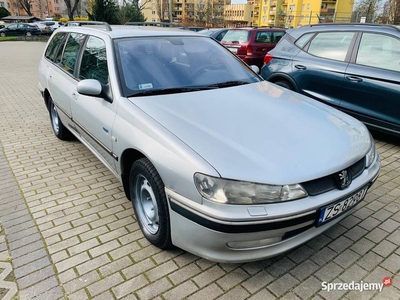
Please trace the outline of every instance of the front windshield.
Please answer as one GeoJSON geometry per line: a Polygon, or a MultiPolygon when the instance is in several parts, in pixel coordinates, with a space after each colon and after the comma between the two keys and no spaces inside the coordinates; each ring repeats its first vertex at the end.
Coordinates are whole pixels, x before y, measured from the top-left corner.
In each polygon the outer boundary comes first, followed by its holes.
{"type": "Polygon", "coordinates": [[[174,37],[155,37],[120,39],[115,41],[116,51],[119,63],[119,70],[123,92],[125,97],[147,94],[157,94],[157,91],[163,91],[168,90],[174,93],[213,88],[219,88],[261,81],[255,74],[225,48],[217,42],[205,37],[196,37],[176,36],[174,37]]]}

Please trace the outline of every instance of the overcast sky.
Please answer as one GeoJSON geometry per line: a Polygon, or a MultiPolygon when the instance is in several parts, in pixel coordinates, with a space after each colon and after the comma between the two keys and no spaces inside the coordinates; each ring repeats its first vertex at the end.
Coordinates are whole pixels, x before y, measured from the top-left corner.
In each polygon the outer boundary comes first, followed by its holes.
{"type": "Polygon", "coordinates": [[[234,4],[245,3],[248,1],[244,0],[231,0],[233,1],[230,3],[234,4]]]}

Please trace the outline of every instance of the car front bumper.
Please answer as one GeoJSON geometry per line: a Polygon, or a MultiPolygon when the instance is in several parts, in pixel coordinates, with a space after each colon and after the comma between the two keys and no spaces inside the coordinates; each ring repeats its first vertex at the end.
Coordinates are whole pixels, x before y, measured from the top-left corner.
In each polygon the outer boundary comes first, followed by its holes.
{"type": "MultiPolygon", "coordinates": [[[[309,206],[303,205],[304,209],[295,214],[287,215],[283,208],[281,216],[277,215],[268,216],[254,220],[245,219],[241,220],[235,219],[218,218],[217,212],[212,216],[206,211],[192,205],[190,200],[166,188],[166,194],[169,201],[169,208],[171,224],[172,243],[176,246],[209,260],[221,262],[245,262],[263,259],[281,254],[304,243],[320,234],[340,221],[351,213],[355,207],[349,209],[339,216],[319,226],[317,224],[322,208],[354,194],[363,187],[372,185],[377,178],[380,170],[380,160],[378,154],[375,162],[357,178],[353,182],[351,186],[345,190],[335,190],[314,197],[309,206]],[[319,207],[312,206],[311,203],[316,201],[321,203],[319,207]]],[[[241,204],[240,209],[247,212],[250,206],[241,204]]],[[[293,201],[306,201],[311,197],[293,201]]],[[[268,204],[265,204],[266,210],[268,212],[268,204]]],[[[221,211],[221,216],[226,215],[221,211]]],[[[220,204],[221,210],[224,205],[220,204]]]]}

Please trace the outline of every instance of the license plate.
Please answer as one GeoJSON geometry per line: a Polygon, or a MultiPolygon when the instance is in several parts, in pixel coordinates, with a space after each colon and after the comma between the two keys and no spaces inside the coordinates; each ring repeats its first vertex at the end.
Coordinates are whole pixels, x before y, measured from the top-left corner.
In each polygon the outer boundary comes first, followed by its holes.
{"type": "Polygon", "coordinates": [[[237,52],[237,48],[228,48],[231,52],[236,54],[237,52]]]}
{"type": "Polygon", "coordinates": [[[320,216],[317,225],[319,226],[326,222],[331,220],[339,216],[350,209],[363,200],[365,196],[368,189],[368,187],[365,187],[359,191],[351,196],[343,200],[332,205],[326,207],[321,210],[320,216]]]}

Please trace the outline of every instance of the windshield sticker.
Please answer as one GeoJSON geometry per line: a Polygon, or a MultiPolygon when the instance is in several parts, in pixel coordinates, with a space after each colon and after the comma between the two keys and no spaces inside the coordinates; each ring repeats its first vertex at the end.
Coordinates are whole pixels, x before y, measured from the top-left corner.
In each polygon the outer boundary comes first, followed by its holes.
{"type": "Polygon", "coordinates": [[[152,83],[147,83],[143,84],[140,84],[139,87],[140,90],[150,89],[153,88],[153,87],[152,83]]]}

